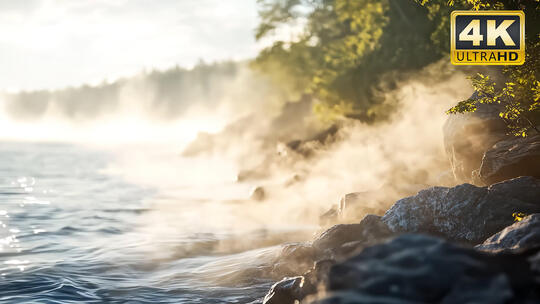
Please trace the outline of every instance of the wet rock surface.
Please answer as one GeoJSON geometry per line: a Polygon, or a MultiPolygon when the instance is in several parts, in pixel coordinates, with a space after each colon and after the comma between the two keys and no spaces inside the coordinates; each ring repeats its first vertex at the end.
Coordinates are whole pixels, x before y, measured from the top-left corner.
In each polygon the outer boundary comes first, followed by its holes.
{"type": "Polygon", "coordinates": [[[512,224],[514,220],[512,216],[513,212],[522,212],[527,214],[540,212],[540,180],[530,177],[522,177],[485,187],[478,187],[468,184],[463,184],[452,188],[442,187],[434,187],[420,191],[417,195],[399,200],[383,215],[382,220],[393,232],[424,233],[438,235],[451,240],[474,243],[480,243],[490,236],[512,224]]]}
{"type": "MultiPolygon", "coordinates": [[[[348,193],[331,209],[321,216],[321,223],[326,226],[339,221],[310,242],[285,245],[273,268],[275,276],[286,274],[286,278],[275,284],[265,298],[264,303],[317,303],[321,304],[354,303],[486,303],[540,303],[540,186],[540,135],[519,139],[506,135],[506,124],[498,117],[499,109],[480,105],[475,113],[463,115],[451,115],[444,127],[444,144],[453,171],[443,173],[434,180],[432,172],[418,172],[405,166],[402,170],[396,170],[396,175],[405,175],[395,180],[385,180],[381,188],[369,191],[348,193]],[[481,187],[466,183],[452,187],[429,187],[424,184],[454,185],[456,180],[468,181],[491,186],[481,187]],[[512,214],[517,212],[531,215],[516,223],[512,214]]],[[[287,149],[302,154],[310,149],[310,144],[322,143],[336,136],[337,131],[329,129],[319,140],[289,142],[287,149]]]]}
{"type": "Polygon", "coordinates": [[[279,285],[275,285],[265,298],[281,299],[282,297],[288,301],[302,299],[307,295],[316,293],[318,286],[328,281],[328,274],[331,267],[338,260],[343,260],[359,252],[366,247],[383,242],[395,234],[382,222],[380,216],[367,215],[359,224],[345,224],[335,225],[321,234],[311,243],[294,243],[285,245],[282,250],[272,269],[273,276],[280,277],[302,274],[303,283],[299,286],[292,284],[289,277],[287,282],[281,281],[279,285]],[[289,290],[294,288],[294,292],[289,290]],[[277,295],[271,296],[272,293],[277,295]]]}
{"type": "Polygon", "coordinates": [[[317,262],[323,260],[338,260],[346,258],[353,254],[358,252],[364,248],[384,241],[393,236],[394,234],[381,220],[381,216],[367,215],[360,223],[354,224],[341,224],[335,225],[321,233],[313,242],[307,243],[291,243],[283,246],[278,258],[274,262],[272,273],[276,276],[289,276],[301,274],[310,271],[317,262]]]}
{"type": "Polygon", "coordinates": [[[287,301],[306,303],[500,303],[535,303],[540,300],[538,293],[539,287],[534,278],[540,271],[540,253],[539,249],[540,215],[540,207],[540,180],[533,177],[521,177],[486,187],[481,187],[465,184],[451,188],[435,187],[420,191],[417,195],[399,200],[383,216],[367,215],[360,223],[335,225],[323,232],[311,243],[290,244],[284,248],[278,265],[302,265],[294,269],[286,268],[290,275],[302,274],[302,285],[297,286],[289,281],[278,295],[287,301]],[[515,224],[513,215],[516,211],[531,215],[515,224]],[[456,243],[481,244],[475,248],[461,246],[456,243]]]}
{"type": "Polygon", "coordinates": [[[537,292],[533,274],[526,259],[522,256],[509,254],[488,254],[455,245],[441,239],[423,235],[402,235],[389,242],[367,248],[357,255],[331,267],[325,287],[326,295],[311,300],[307,303],[487,303],[534,303],[540,300],[537,292]]]}
{"type": "Polygon", "coordinates": [[[262,304],[294,304],[295,300],[303,298],[301,289],[303,285],[304,279],[301,275],[296,277],[284,278],[284,279],[274,284],[271,288],[269,292],[265,297],[262,304]]]}
{"type": "Polygon", "coordinates": [[[519,251],[534,248],[540,248],[540,214],[536,213],[528,216],[490,237],[480,245],[474,247],[478,250],[495,252],[500,251],[519,251]]]}
{"type": "Polygon", "coordinates": [[[486,184],[490,184],[521,176],[532,176],[540,178],[540,135],[523,138],[512,138],[498,142],[495,145],[485,152],[479,171],[479,178],[486,184]]]}

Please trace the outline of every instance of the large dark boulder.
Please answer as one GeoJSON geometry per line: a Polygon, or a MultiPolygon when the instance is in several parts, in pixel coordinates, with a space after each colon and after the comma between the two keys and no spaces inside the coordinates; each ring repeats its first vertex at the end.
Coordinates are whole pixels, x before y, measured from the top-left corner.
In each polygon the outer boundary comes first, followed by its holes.
{"type": "Polygon", "coordinates": [[[302,287],[305,279],[301,276],[286,278],[278,282],[273,285],[268,293],[263,300],[263,304],[294,304],[296,300],[301,299],[305,296],[302,295],[302,287]]]}
{"type": "Polygon", "coordinates": [[[392,231],[388,228],[386,224],[382,222],[380,216],[372,215],[367,215],[359,224],[340,224],[332,227],[325,231],[313,241],[313,247],[316,251],[318,258],[330,258],[334,259],[339,258],[351,252],[383,241],[393,235],[392,231]]]}
{"type": "MultiPolygon", "coordinates": [[[[294,287],[296,296],[300,295],[304,296],[308,294],[312,294],[316,292],[316,286],[325,281],[330,267],[338,260],[343,260],[359,252],[366,247],[383,242],[394,235],[391,230],[381,221],[381,217],[373,215],[367,215],[360,223],[354,224],[346,224],[336,225],[320,234],[312,243],[294,243],[283,246],[279,255],[272,265],[271,272],[272,277],[279,277],[303,274],[303,282],[301,288],[294,287]]],[[[290,280],[287,284],[283,283],[275,286],[274,290],[281,290],[277,293],[280,298],[285,294],[291,294],[284,286],[292,286],[290,280]]]]}
{"type": "Polygon", "coordinates": [[[381,220],[394,232],[424,233],[442,236],[448,239],[478,244],[497,232],[512,224],[514,220],[512,214],[516,212],[522,212],[527,214],[540,212],[540,180],[532,177],[521,177],[485,187],[479,187],[469,184],[463,184],[452,188],[442,187],[434,187],[420,191],[417,195],[399,200],[385,213],[381,220]]]}
{"type": "Polygon", "coordinates": [[[486,151],[483,157],[479,172],[479,178],[486,184],[491,184],[505,180],[521,176],[532,176],[540,178],[540,135],[536,135],[523,138],[512,138],[498,142],[490,149],[486,151]]]}
{"type": "MultiPolygon", "coordinates": [[[[449,115],[443,127],[444,143],[446,153],[448,157],[455,177],[458,181],[465,182],[472,182],[472,173],[480,167],[484,153],[497,142],[506,138],[507,128],[505,123],[499,116],[499,108],[492,105],[479,104],[476,111],[472,113],[449,115]]],[[[470,98],[476,98],[478,93],[476,93],[470,98]]]]}
{"type": "Polygon", "coordinates": [[[540,214],[536,213],[528,216],[490,237],[483,243],[475,247],[476,249],[480,250],[493,252],[498,251],[520,251],[535,248],[540,248],[540,214]]]}
{"type": "Polygon", "coordinates": [[[330,270],[325,295],[308,303],[330,304],[343,303],[457,303],[483,303],[487,304],[508,303],[538,303],[540,299],[536,290],[537,286],[527,261],[522,255],[502,254],[489,254],[455,245],[438,238],[421,235],[402,235],[389,242],[367,248],[357,255],[341,263],[334,265],[330,270]]]}
{"type": "Polygon", "coordinates": [[[325,285],[328,281],[328,277],[331,267],[337,262],[333,260],[321,260],[314,263],[310,270],[306,272],[301,276],[291,277],[286,277],[273,285],[265,297],[263,301],[264,304],[270,304],[274,303],[283,304],[293,304],[297,301],[303,300],[306,296],[316,294],[318,286],[325,285]]]}

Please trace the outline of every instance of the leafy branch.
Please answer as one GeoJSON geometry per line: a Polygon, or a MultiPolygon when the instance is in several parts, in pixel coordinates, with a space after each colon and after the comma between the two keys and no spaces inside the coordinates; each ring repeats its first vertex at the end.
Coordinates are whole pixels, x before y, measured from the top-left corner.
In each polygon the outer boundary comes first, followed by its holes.
{"type": "Polygon", "coordinates": [[[499,116],[506,122],[511,134],[525,137],[533,131],[540,133],[538,126],[540,123],[540,66],[540,43],[537,43],[529,48],[526,58],[526,65],[520,66],[507,67],[503,68],[502,73],[507,80],[502,86],[498,86],[490,77],[479,73],[469,78],[473,87],[477,93],[477,97],[462,101],[447,111],[448,114],[474,112],[477,108],[477,104],[500,105],[500,109],[499,116]]]}

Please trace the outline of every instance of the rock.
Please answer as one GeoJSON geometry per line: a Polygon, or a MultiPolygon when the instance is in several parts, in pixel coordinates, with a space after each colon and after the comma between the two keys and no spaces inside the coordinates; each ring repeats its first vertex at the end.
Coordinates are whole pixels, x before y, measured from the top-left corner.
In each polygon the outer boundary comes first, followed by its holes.
{"type": "Polygon", "coordinates": [[[325,231],[311,243],[294,243],[285,245],[277,258],[274,262],[271,271],[272,277],[279,277],[296,275],[304,273],[310,283],[314,281],[313,277],[315,273],[315,281],[321,281],[321,269],[325,269],[323,265],[333,264],[335,259],[344,259],[368,246],[381,242],[393,235],[389,229],[381,220],[379,216],[372,215],[368,215],[359,224],[342,224],[334,226],[325,231]]]}
{"type": "Polygon", "coordinates": [[[263,201],[266,197],[265,191],[263,187],[258,186],[258,187],[253,188],[250,193],[250,199],[256,201],[263,201]]]}
{"type": "Polygon", "coordinates": [[[327,283],[328,279],[328,275],[331,268],[337,261],[330,259],[326,259],[324,260],[320,260],[314,263],[314,265],[312,269],[304,275],[307,281],[313,288],[310,289],[311,292],[305,293],[310,294],[315,293],[317,285],[323,284],[323,285],[327,283]]]}
{"type": "Polygon", "coordinates": [[[328,280],[328,276],[331,268],[336,262],[333,260],[321,260],[314,263],[312,267],[309,271],[305,272],[303,276],[287,277],[272,286],[271,290],[268,293],[264,300],[264,303],[292,303],[296,300],[300,301],[309,295],[316,294],[318,290],[318,286],[326,284],[328,280]]]}
{"type": "MultiPolygon", "coordinates": [[[[484,153],[498,141],[508,138],[506,124],[499,116],[499,109],[492,105],[487,105],[479,104],[476,111],[472,113],[449,115],[443,127],[444,143],[445,149],[451,165],[454,176],[458,181],[467,182],[471,182],[471,178],[472,172],[480,167],[484,153]]],[[[476,92],[471,98],[477,98],[476,92]]]]}
{"type": "Polygon", "coordinates": [[[522,212],[527,214],[540,212],[540,180],[530,177],[522,177],[485,187],[478,187],[468,184],[463,184],[452,188],[442,187],[434,187],[420,191],[417,195],[399,200],[383,215],[382,220],[393,232],[424,233],[442,236],[449,239],[477,244],[484,241],[485,239],[513,223],[513,212],[522,212]]]}
{"type": "Polygon", "coordinates": [[[489,252],[524,250],[532,248],[540,248],[540,214],[536,213],[528,216],[510,226],[507,227],[489,238],[483,243],[475,247],[476,249],[484,251],[491,251],[489,252]]]}
{"type": "Polygon", "coordinates": [[[485,184],[491,184],[505,180],[521,176],[532,176],[540,178],[540,135],[536,135],[525,138],[512,138],[496,143],[492,148],[485,152],[482,161],[479,172],[479,177],[485,184]]]}
{"type": "Polygon", "coordinates": [[[313,241],[313,248],[316,250],[317,258],[338,258],[349,252],[353,251],[349,245],[344,248],[340,248],[344,245],[354,242],[354,249],[358,249],[375,244],[384,240],[392,235],[390,229],[381,221],[381,217],[374,215],[367,215],[359,224],[340,224],[332,227],[325,231],[313,241]]]}
{"type": "Polygon", "coordinates": [[[389,242],[364,249],[361,253],[343,262],[331,267],[325,290],[318,299],[307,302],[313,304],[360,303],[474,303],[494,304],[499,303],[537,303],[540,299],[537,293],[533,274],[526,259],[520,255],[504,254],[489,254],[451,244],[441,239],[422,235],[402,235],[389,242]]]}
{"type": "Polygon", "coordinates": [[[356,221],[362,218],[368,214],[383,215],[385,212],[392,204],[394,202],[400,198],[416,194],[419,191],[427,187],[426,185],[416,184],[411,184],[401,185],[398,187],[394,184],[386,184],[377,190],[348,193],[341,198],[339,203],[338,214],[339,217],[342,222],[347,222],[356,221]]]}
{"type": "Polygon", "coordinates": [[[296,300],[300,300],[303,299],[302,291],[302,287],[304,283],[304,277],[300,276],[295,277],[291,277],[285,278],[278,282],[273,285],[268,293],[263,300],[263,304],[294,304],[296,300]]]}

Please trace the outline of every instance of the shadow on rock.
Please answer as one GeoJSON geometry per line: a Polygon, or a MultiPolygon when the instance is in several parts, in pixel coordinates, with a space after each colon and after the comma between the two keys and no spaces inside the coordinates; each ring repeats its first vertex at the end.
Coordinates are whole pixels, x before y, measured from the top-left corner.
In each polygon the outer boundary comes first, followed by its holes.
{"type": "Polygon", "coordinates": [[[540,214],[536,213],[528,216],[510,226],[506,227],[501,231],[490,237],[481,244],[474,247],[479,250],[491,252],[518,252],[533,248],[540,248],[540,214]]]}
{"type": "Polygon", "coordinates": [[[485,152],[478,174],[479,179],[484,183],[488,185],[508,179],[520,176],[533,176],[540,179],[540,135],[523,138],[512,138],[498,142],[495,145],[485,152]]]}
{"type": "Polygon", "coordinates": [[[359,303],[483,303],[487,304],[506,303],[537,303],[540,299],[537,292],[533,274],[526,259],[520,255],[504,254],[489,254],[451,244],[441,239],[422,235],[402,235],[387,243],[367,248],[359,254],[344,262],[334,265],[330,271],[323,295],[316,299],[312,299],[306,302],[316,304],[359,303]]]}

